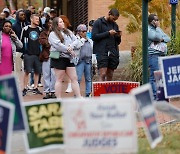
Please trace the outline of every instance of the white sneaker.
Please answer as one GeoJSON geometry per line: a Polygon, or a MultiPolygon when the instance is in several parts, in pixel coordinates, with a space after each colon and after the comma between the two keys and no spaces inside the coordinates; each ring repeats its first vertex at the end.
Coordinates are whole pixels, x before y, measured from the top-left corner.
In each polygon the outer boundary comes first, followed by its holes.
{"type": "Polygon", "coordinates": [[[34,84],[32,84],[31,87],[34,88],[34,84]]]}
{"type": "Polygon", "coordinates": [[[40,83],[39,82],[38,87],[42,87],[44,86],[40,83]]]}
{"type": "Polygon", "coordinates": [[[68,86],[65,92],[68,93],[74,92],[73,91],[72,89],[71,86],[68,86]]]}
{"type": "Polygon", "coordinates": [[[34,88],[31,86],[27,85],[27,89],[32,90],[34,88]]]}

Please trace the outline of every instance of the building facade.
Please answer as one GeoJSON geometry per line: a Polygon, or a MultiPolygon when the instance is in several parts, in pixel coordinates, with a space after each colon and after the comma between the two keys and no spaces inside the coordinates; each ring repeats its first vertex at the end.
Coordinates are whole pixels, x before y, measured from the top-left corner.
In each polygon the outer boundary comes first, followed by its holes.
{"type": "Polygon", "coordinates": [[[93,20],[91,19],[96,19],[101,16],[105,16],[109,9],[107,8],[115,2],[112,0],[47,0],[45,1],[44,2],[44,6],[49,6],[57,10],[58,14],[63,14],[67,16],[70,20],[73,26],[73,27],[77,27],[77,25],[83,23],[87,25],[88,21],[93,20]]]}
{"type": "MultiPolygon", "coordinates": [[[[22,8],[26,9],[28,5],[34,5],[37,10],[39,6],[40,7],[44,7],[48,6],[57,10],[58,15],[62,14],[67,16],[69,18],[72,25],[74,29],[80,24],[84,23],[84,24],[88,25],[88,22],[93,19],[95,20],[100,17],[108,15],[109,7],[116,1],[112,0],[20,0],[22,1],[15,0],[19,3],[17,3],[17,8],[22,8]]],[[[126,26],[130,20],[126,18],[121,16],[120,16],[118,20],[116,21],[119,26],[120,30],[123,32],[121,45],[120,46],[120,50],[130,50],[133,45],[134,47],[137,40],[138,40],[140,35],[139,32],[131,34],[129,34],[126,30],[126,26]]],[[[4,2],[6,1],[4,0],[0,0],[0,7],[2,7],[0,10],[2,10],[5,6],[4,2]]]]}
{"type": "MultiPolygon", "coordinates": [[[[56,9],[58,13],[58,14],[62,14],[67,15],[74,29],[80,24],[84,23],[84,24],[88,25],[88,22],[93,19],[95,20],[100,17],[105,16],[108,14],[109,8],[115,1],[113,0],[44,0],[44,7],[47,6],[49,6],[56,9]]],[[[131,50],[131,47],[136,45],[135,43],[138,38],[139,34],[140,33],[129,34],[126,30],[126,26],[130,20],[126,18],[121,16],[120,16],[116,23],[118,24],[123,33],[122,40],[120,47],[120,50],[131,50]]]]}

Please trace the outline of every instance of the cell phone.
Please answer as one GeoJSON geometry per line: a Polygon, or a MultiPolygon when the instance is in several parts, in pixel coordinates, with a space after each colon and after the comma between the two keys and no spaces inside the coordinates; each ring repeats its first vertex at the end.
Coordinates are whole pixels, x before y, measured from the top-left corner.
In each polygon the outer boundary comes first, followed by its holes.
{"type": "Polygon", "coordinates": [[[154,19],[151,23],[152,26],[156,27],[155,21],[154,19]]]}
{"type": "Polygon", "coordinates": [[[116,30],[116,32],[122,32],[120,30],[116,30]]]}
{"type": "Polygon", "coordinates": [[[10,30],[9,35],[13,34],[13,30],[10,30]]]}

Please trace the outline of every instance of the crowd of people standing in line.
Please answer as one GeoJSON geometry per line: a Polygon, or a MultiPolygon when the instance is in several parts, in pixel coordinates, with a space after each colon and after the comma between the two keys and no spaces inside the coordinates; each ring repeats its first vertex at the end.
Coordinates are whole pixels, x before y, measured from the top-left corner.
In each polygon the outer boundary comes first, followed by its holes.
{"type": "MultiPolygon", "coordinates": [[[[72,29],[72,27],[68,19],[65,15],[60,15],[58,18],[55,10],[48,7],[44,8],[42,16],[42,10],[39,9],[40,13],[36,15],[34,6],[29,6],[27,10],[20,9],[15,12],[16,17],[15,18],[10,15],[10,10],[7,8],[3,9],[3,11],[0,15],[0,22],[1,34],[2,44],[0,44],[1,49],[0,56],[0,76],[5,75],[11,74],[14,72],[18,79],[22,78],[21,73],[24,69],[23,83],[24,84],[20,86],[23,87],[22,95],[26,96],[30,90],[34,94],[44,94],[43,99],[54,98],[61,98],[62,80],[63,82],[65,73],[69,80],[68,87],[66,92],[74,92],[75,97],[81,97],[80,88],[79,87],[83,71],[81,73],[81,78],[76,74],[77,70],[75,66],[76,64],[78,66],[80,62],[85,59],[79,59],[80,53],[81,48],[86,51],[86,47],[90,48],[85,52],[89,52],[88,55],[89,60],[88,64],[91,65],[92,60],[91,60],[93,51],[92,44],[85,43],[87,39],[86,34],[88,29],[85,24],[80,24],[86,29],[79,29],[76,36],[72,29]],[[60,55],[57,59],[50,58],[50,52],[53,52],[53,50],[59,51],[60,55]],[[43,79],[43,93],[38,89],[39,81],[42,73],[43,79]],[[83,41],[78,37],[80,33],[83,33],[83,41]],[[74,59],[78,59],[78,62],[75,64],[74,59]],[[32,88],[31,84],[31,80],[34,80],[32,88]],[[79,53],[77,56],[75,50],[79,53]],[[85,45],[84,49],[83,48],[84,44],[85,45]]],[[[88,74],[88,80],[86,76],[87,70],[85,72],[85,76],[89,86],[86,86],[86,97],[89,97],[91,92],[91,67],[89,67],[88,74]]],[[[80,58],[86,58],[86,54],[84,56],[80,58]]]]}
{"type": "MultiPolygon", "coordinates": [[[[88,97],[91,95],[92,87],[92,65],[97,65],[98,69],[99,81],[112,81],[114,70],[119,66],[119,46],[121,42],[121,37],[122,33],[115,21],[119,18],[119,13],[117,9],[111,9],[106,16],[98,18],[96,21],[93,20],[89,22],[90,29],[83,23],[76,27],[76,31],[74,33],[68,18],[64,15],[57,16],[56,11],[47,7],[43,9],[39,8],[36,14],[34,6],[29,6],[27,10],[20,9],[13,13],[13,16],[10,15],[10,11],[8,8],[4,8],[2,13],[0,13],[0,75],[11,74],[13,70],[19,79],[21,72],[24,68],[23,88],[22,95],[26,96],[30,89],[35,94],[43,94],[43,93],[39,91],[38,86],[41,80],[41,73],[43,77],[43,81],[44,95],[43,99],[54,98],[62,98],[62,84],[65,74],[68,78],[68,87],[66,92],[74,92],[75,97],[82,97],[80,91],[80,85],[83,73],[85,80],[85,92],[84,96],[88,97]],[[30,81],[34,81],[33,87],[29,86],[30,81]],[[51,56],[56,54],[56,57],[51,56]],[[22,61],[23,63],[23,69],[22,66],[22,61]]],[[[170,40],[169,36],[162,31],[159,24],[157,15],[153,14],[150,14],[148,19],[149,25],[148,29],[149,53],[148,57],[150,72],[150,82],[152,85],[154,97],[156,100],[156,90],[154,78],[154,73],[158,68],[158,57],[166,54],[160,51],[156,48],[152,48],[156,45],[166,45],[170,40]]]]}

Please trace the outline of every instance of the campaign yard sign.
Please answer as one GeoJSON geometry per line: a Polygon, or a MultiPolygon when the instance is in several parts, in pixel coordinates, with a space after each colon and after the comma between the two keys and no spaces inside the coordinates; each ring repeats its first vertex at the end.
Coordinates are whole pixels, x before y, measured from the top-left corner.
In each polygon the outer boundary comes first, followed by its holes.
{"type": "Polygon", "coordinates": [[[179,108],[174,106],[175,105],[172,105],[169,103],[163,101],[159,101],[159,102],[155,104],[156,109],[167,114],[168,114],[173,117],[177,119],[178,120],[180,120],[180,109],[179,108]]]}
{"type": "Polygon", "coordinates": [[[135,98],[139,108],[140,114],[144,122],[146,130],[146,135],[148,139],[149,143],[151,147],[151,148],[155,148],[158,143],[161,142],[162,138],[161,132],[160,132],[155,112],[155,108],[153,104],[153,98],[152,89],[150,84],[147,84],[132,90],[131,93],[135,98]]]}
{"type": "Polygon", "coordinates": [[[123,93],[128,94],[130,91],[132,89],[140,86],[140,83],[138,82],[122,81],[106,81],[104,82],[93,82],[92,84],[92,88],[93,96],[99,96],[103,94],[110,94],[114,93],[118,94],[119,93],[123,93]]]}
{"type": "Polygon", "coordinates": [[[163,80],[165,95],[166,98],[179,97],[180,95],[180,55],[176,55],[174,56],[170,56],[160,57],[160,64],[162,72],[163,80]]]}
{"type": "Polygon", "coordinates": [[[8,154],[8,153],[10,154],[11,136],[12,136],[13,126],[14,109],[14,105],[9,102],[5,101],[1,99],[0,100],[0,154],[8,154]]]}
{"type": "Polygon", "coordinates": [[[135,113],[133,108],[134,104],[134,100],[130,95],[126,96],[118,96],[113,99],[110,97],[106,97],[86,99],[63,99],[64,119],[64,135],[65,151],[69,154],[74,153],[83,154],[92,154],[125,153],[137,153],[137,137],[135,113]]]}
{"type": "Polygon", "coordinates": [[[26,134],[25,136],[26,140],[25,139],[26,147],[27,152],[36,152],[43,151],[48,149],[57,148],[62,148],[63,140],[63,131],[62,114],[62,110],[60,101],[52,99],[48,100],[46,100],[27,102],[23,103],[23,114],[25,122],[26,134]]]}
{"type": "Polygon", "coordinates": [[[154,71],[154,76],[156,84],[157,92],[156,93],[157,97],[157,101],[159,101],[166,100],[167,102],[167,99],[165,98],[164,89],[163,81],[162,76],[162,71],[161,71],[157,70],[159,71],[154,71]]]}
{"type": "Polygon", "coordinates": [[[22,113],[21,108],[21,97],[19,93],[19,89],[18,88],[16,79],[14,75],[7,75],[9,76],[4,76],[0,77],[0,99],[2,99],[12,103],[13,105],[14,103],[15,108],[14,123],[13,130],[24,130],[24,126],[22,113]]]}
{"type": "Polygon", "coordinates": [[[169,0],[169,3],[174,5],[178,4],[178,0],[169,0]]]}

